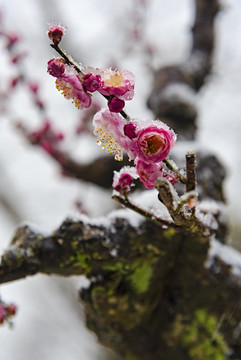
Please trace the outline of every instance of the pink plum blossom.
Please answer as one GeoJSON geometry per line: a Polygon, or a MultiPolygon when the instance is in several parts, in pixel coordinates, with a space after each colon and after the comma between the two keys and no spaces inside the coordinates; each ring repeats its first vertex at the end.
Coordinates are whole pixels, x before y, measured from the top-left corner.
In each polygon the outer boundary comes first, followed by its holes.
{"type": "Polygon", "coordinates": [[[168,155],[171,149],[174,145],[176,140],[176,136],[173,130],[170,129],[167,125],[160,121],[156,120],[157,121],[147,121],[142,125],[144,125],[138,133],[137,141],[138,149],[138,157],[142,160],[147,163],[153,163],[160,162],[165,159],[168,155]]]}
{"type": "Polygon", "coordinates": [[[134,167],[124,166],[119,172],[115,171],[114,174],[113,183],[112,185],[114,190],[118,191],[121,195],[126,194],[127,194],[130,192],[130,188],[134,181],[138,176],[134,167]]]}
{"type": "Polygon", "coordinates": [[[54,22],[49,24],[48,35],[49,39],[52,41],[54,45],[58,45],[60,42],[62,38],[62,37],[65,33],[67,28],[64,26],[54,22]]]}
{"type": "Polygon", "coordinates": [[[110,110],[104,109],[95,114],[93,119],[94,131],[94,135],[98,136],[97,143],[102,146],[102,148],[107,150],[111,154],[115,154],[115,159],[120,161],[123,160],[123,150],[126,151],[130,158],[130,160],[134,158],[137,151],[137,146],[135,142],[134,142],[126,136],[125,137],[124,130],[125,121],[118,113],[112,113],[110,110]]]}
{"type": "Polygon", "coordinates": [[[146,188],[150,189],[155,187],[156,182],[158,178],[163,177],[163,170],[164,166],[163,163],[146,163],[139,159],[135,160],[137,174],[139,175],[140,181],[144,184],[146,188]]]}
{"type": "Polygon", "coordinates": [[[77,73],[77,71],[71,66],[67,66],[66,64],[66,69],[64,75],[62,76],[57,77],[56,82],[56,88],[60,91],[61,91],[65,98],[68,99],[72,99],[73,102],[78,109],[88,108],[91,104],[91,95],[87,92],[83,88],[81,75],[77,73]]]}
{"type": "Polygon", "coordinates": [[[132,99],[134,95],[135,78],[133,74],[127,70],[121,71],[117,71],[110,69],[105,70],[101,69],[96,69],[95,72],[101,76],[101,86],[99,90],[100,93],[106,96],[115,96],[122,100],[127,101],[132,99]]]}
{"type": "Polygon", "coordinates": [[[119,161],[123,160],[123,148],[119,144],[117,140],[124,136],[123,129],[123,121],[121,117],[117,114],[112,113],[108,110],[102,110],[95,114],[93,119],[94,133],[98,138],[97,140],[97,144],[101,145],[102,149],[106,149],[109,154],[115,154],[115,159],[119,161]]]}
{"type": "Polygon", "coordinates": [[[56,59],[51,59],[48,63],[48,67],[47,69],[49,74],[57,78],[56,81],[56,88],[63,94],[66,99],[72,99],[73,102],[78,109],[88,108],[91,104],[91,95],[84,89],[83,84],[83,75],[77,72],[73,66],[67,65],[63,59],[60,58],[56,59]]]}

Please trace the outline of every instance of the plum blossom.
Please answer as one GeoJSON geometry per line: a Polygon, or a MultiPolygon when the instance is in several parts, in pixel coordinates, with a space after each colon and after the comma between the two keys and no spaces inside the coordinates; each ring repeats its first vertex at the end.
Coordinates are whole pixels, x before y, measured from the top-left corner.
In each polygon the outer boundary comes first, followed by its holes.
{"type": "Polygon", "coordinates": [[[73,102],[78,109],[88,108],[91,104],[91,96],[88,92],[84,90],[82,83],[82,78],[81,74],[78,74],[76,70],[71,66],[65,65],[65,71],[63,75],[62,76],[58,76],[56,80],[56,88],[60,91],[61,91],[65,98],[68,99],[72,99],[73,102]]]}
{"type": "Polygon", "coordinates": [[[140,131],[138,131],[137,135],[138,157],[143,161],[147,163],[156,163],[160,162],[165,159],[168,155],[171,149],[174,145],[176,140],[176,135],[173,130],[170,129],[167,125],[162,122],[158,120],[150,121],[152,120],[144,122],[140,131]]]}
{"type": "Polygon", "coordinates": [[[78,109],[88,108],[91,104],[91,95],[84,89],[83,84],[83,75],[77,72],[73,66],[66,64],[65,60],[60,58],[58,58],[49,60],[47,68],[48,73],[54,77],[56,77],[56,88],[63,94],[66,99],[72,99],[73,102],[78,109]]]}
{"type": "Polygon", "coordinates": [[[120,145],[123,143],[125,137],[123,129],[124,124],[122,119],[119,114],[111,113],[108,109],[104,109],[95,114],[93,119],[94,133],[98,138],[96,144],[102,145],[102,149],[106,149],[108,153],[115,155],[115,159],[119,161],[123,160],[123,146],[120,145]]]}
{"type": "Polygon", "coordinates": [[[163,177],[163,172],[164,166],[162,162],[160,163],[146,163],[139,159],[138,158],[135,162],[136,166],[136,170],[140,180],[143,183],[146,188],[150,189],[155,187],[156,182],[158,178],[163,177]]]}
{"type": "Polygon", "coordinates": [[[133,74],[129,71],[126,70],[122,71],[117,71],[110,69],[106,69],[108,70],[100,70],[100,74],[102,81],[101,87],[99,91],[102,94],[107,96],[111,96],[113,95],[125,101],[131,100],[133,98],[134,94],[135,78],[133,74]]]}
{"type": "Polygon", "coordinates": [[[53,22],[49,24],[48,35],[49,39],[53,42],[54,45],[58,45],[60,42],[62,38],[62,37],[65,33],[67,28],[66,27],[55,22],[53,22]]]}
{"type": "Polygon", "coordinates": [[[141,122],[128,122],[119,115],[107,110],[102,110],[95,115],[93,123],[94,127],[94,133],[98,138],[97,142],[111,154],[116,154],[115,158],[118,160],[123,160],[123,150],[128,154],[130,160],[138,159],[147,164],[159,163],[167,157],[176,140],[176,135],[169,127],[160,121],[155,121],[149,120],[141,122]]]}
{"type": "Polygon", "coordinates": [[[134,179],[138,178],[138,176],[134,167],[124,166],[119,172],[115,171],[114,172],[113,183],[112,185],[114,190],[118,191],[121,195],[126,194],[128,194],[130,191],[130,187],[133,185],[134,179]]]}

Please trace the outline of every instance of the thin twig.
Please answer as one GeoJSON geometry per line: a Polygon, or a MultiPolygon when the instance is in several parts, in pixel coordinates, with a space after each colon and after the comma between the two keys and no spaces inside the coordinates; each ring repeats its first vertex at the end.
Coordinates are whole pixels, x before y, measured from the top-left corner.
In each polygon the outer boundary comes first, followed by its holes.
{"type": "Polygon", "coordinates": [[[84,74],[80,68],[72,61],[69,58],[59,46],[55,44],[50,44],[51,47],[54,48],[57,53],[65,60],[68,65],[72,65],[78,73],[79,73],[83,75],[84,75],[84,74]]]}
{"type": "Polygon", "coordinates": [[[116,201],[120,204],[125,206],[125,207],[130,209],[143,216],[149,220],[153,222],[158,223],[163,226],[174,227],[175,227],[175,224],[173,222],[165,220],[156,216],[152,213],[139,207],[135,204],[131,202],[127,196],[123,197],[117,195],[113,195],[112,198],[112,199],[116,201]]]}
{"type": "Polygon", "coordinates": [[[180,181],[181,182],[184,184],[186,184],[187,179],[186,178],[182,173],[181,175],[180,169],[179,171],[178,167],[173,166],[171,162],[167,159],[169,158],[165,158],[163,161],[169,169],[177,174],[180,181]]]}

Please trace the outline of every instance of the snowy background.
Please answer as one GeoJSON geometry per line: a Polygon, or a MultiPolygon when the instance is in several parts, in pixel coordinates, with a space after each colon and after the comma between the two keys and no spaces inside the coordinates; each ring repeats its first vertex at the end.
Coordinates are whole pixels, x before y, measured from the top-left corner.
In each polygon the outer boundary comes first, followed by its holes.
{"type": "MultiPolygon", "coordinates": [[[[53,80],[46,72],[46,62],[55,55],[46,36],[47,23],[57,21],[67,26],[68,31],[63,42],[65,48],[75,59],[89,65],[103,68],[116,63],[118,67],[128,69],[136,75],[136,98],[126,106],[126,111],[135,117],[151,117],[151,113],[145,108],[145,100],[149,92],[151,76],[147,69],[142,49],[137,46],[126,57],[127,33],[132,1],[128,0],[115,1],[111,0],[20,0],[0,0],[0,8],[3,12],[5,27],[12,31],[17,31],[24,39],[23,44],[28,55],[24,64],[25,70],[29,77],[41,83],[41,95],[48,104],[48,113],[62,131],[69,135],[72,140],[67,146],[83,160],[87,151],[94,158],[97,148],[92,138],[79,139],[74,137],[71,131],[78,118],[78,111],[56,91],[53,80]]],[[[109,192],[85,183],[61,177],[58,166],[39,148],[30,147],[12,125],[11,120],[16,118],[23,119],[31,127],[39,123],[38,113],[32,108],[27,95],[23,92],[14,97],[8,107],[8,112],[0,118],[0,251],[6,247],[17,225],[26,221],[46,232],[53,231],[67,216],[78,218],[79,214],[74,205],[79,198],[90,215],[96,217],[107,214],[114,206],[109,192]],[[100,206],[96,206],[96,197],[100,206]]],[[[85,329],[82,307],[79,303],[76,289],[85,284],[85,279],[80,278],[66,279],[38,275],[32,278],[1,286],[1,296],[7,301],[14,301],[19,307],[13,331],[6,326],[0,328],[0,358],[6,360],[53,360],[94,360],[107,359],[110,353],[98,345],[95,337],[85,329]]],[[[232,233],[237,245],[241,229],[239,223],[241,207],[240,178],[241,93],[241,2],[234,0],[223,0],[223,11],[218,15],[216,23],[217,34],[213,74],[198,96],[199,115],[199,126],[198,139],[202,147],[218,155],[227,169],[228,175],[225,185],[229,216],[232,220],[232,233]]],[[[185,61],[191,45],[190,29],[193,22],[193,0],[150,0],[146,18],[145,36],[157,47],[153,63],[156,67],[185,61]]],[[[4,80],[11,71],[4,55],[0,53],[0,77],[4,80]]]]}

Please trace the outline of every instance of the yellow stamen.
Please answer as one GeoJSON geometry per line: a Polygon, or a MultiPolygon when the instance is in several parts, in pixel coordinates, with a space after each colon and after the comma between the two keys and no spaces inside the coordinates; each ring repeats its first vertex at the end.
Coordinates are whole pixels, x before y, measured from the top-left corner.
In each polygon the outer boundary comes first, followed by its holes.
{"type": "Polygon", "coordinates": [[[112,155],[116,154],[115,155],[115,160],[120,161],[124,160],[123,159],[123,153],[122,149],[116,141],[112,133],[107,131],[108,130],[104,131],[102,128],[98,128],[94,130],[94,135],[98,136],[98,138],[96,141],[98,145],[102,145],[102,149],[106,149],[106,151],[112,155]]]}
{"type": "Polygon", "coordinates": [[[164,144],[163,140],[159,137],[155,135],[154,135],[150,137],[145,139],[145,140],[147,144],[147,151],[145,151],[149,154],[155,154],[164,144]]]}
{"type": "Polygon", "coordinates": [[[121,74],[115,73],[114,74],[109,77],[109,78],[105,80],[105,84],[108,85],[117,87],[121,86],[121,85],[124,80],[123,76],[121,74]]]}

